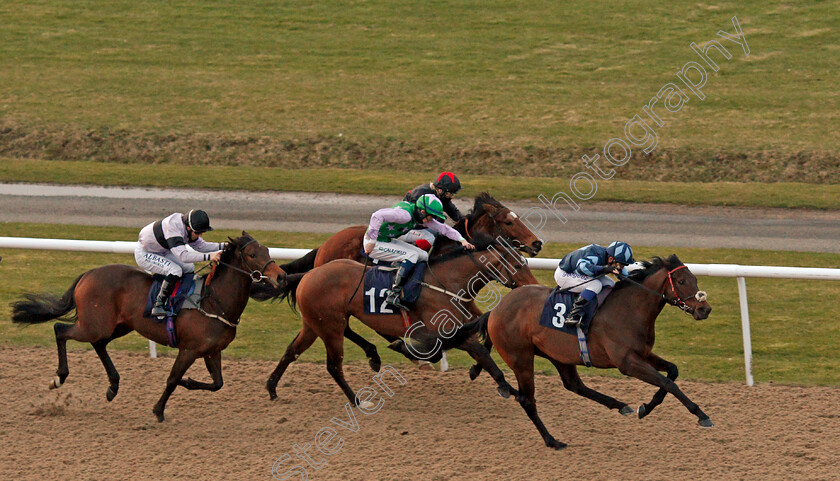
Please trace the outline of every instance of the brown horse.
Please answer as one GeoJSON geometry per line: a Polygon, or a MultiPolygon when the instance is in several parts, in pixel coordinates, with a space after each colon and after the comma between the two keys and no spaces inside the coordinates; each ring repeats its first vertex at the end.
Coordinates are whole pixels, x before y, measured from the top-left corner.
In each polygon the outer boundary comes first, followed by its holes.
{"type": "MultiPolygon", "coordinates": [[[[28,324],[41,323],[60,318],[75,309],[75,314],[66,319],[74,323],[55,323],[54,328],[58,349],[58,368],[49,388],[59,388],[69,375],[66,352],[67,339],[91,343],[105,367],[110,384],[105,396],[109,402],[117,395],[120,377],[106,350],[108,342],[134,331],[160,344],[169,344],[165,324],[142,315],[152,282],[152,276],[133,266],[115,264],[97,268],[80,275],[60,299],[48,294],[40,295],[26,294],[26,299],[13,303],[13,322],[28,324]]],[[[247,303],[252,282],[266,280],[276,285],[283,272],[270,258],[268,250],[244,231],[241,238],[231,239],[205,288],[205,296],[200,304],[201,310],[183,309],[177,319],[176,330],[179,351],[167,381],[165,391],[153,410],[159,421],[164,421],[164,410],[167,400],[178,385],[191,390],[198,389],[216,391],[222,388],[221,353],[235,337],[237,323],[247,303]],[[198,357],[203,357],[213,382],[205,383],[183,378],[184,374],[198,357]]]]}
{"type": "MultiPolygon", "coordinates": [[[[591,365],[600,368],[617,368],[620,372],[659,387],[650,403],[641,405],[638,410],[639,419],[645,417],[670,393],[679,399],[691,413],[697,415],[700,426],[709,427],[713,425],[708,416],[680,390],[674,382],[678,375],[677,366],[652,353],[655,334],[655,320],[666,304],[678,306],[698,320],[706,319],[711,311],[704,292],[698,290],[696,278],[676,256],[665,259],[657,258],[618,283],[592,319],[588,340],[591,365]],[[657,372],[666,371],[667,377],[657,372]]],[[[540,433],[547,446],[558,450],[567,446],[550,435],[537,414],[534,392],[534,355],[544,357],[554,364],[562,378],[565,388],[628,416],[634,412],[627,404],[593,390],[583,384],[577,372],[577,365],[583,364],[577,337],[551,328],[541,326],[539,322],[544,304],[553,289],[543,286],[525,286],[506,295],[497,307],[461,329],[469,334],[479,331],[494,344],[503,359],[514,372],[518,381],[520,394],[518,400],[540,433]]]]}
{"type": "Polygon", "coordinates": [[[458,347],[466,351],[485,367],[499,385],[500,394],[506,396],[513,392],[498,367],[492,362],[486,349],[473,338],[455,335],[462,324],[481,314],[472,297],[489,282],[494,279],[512,288],[520,284],[537,283],[524,260],[514,249],[502,247],[485,237],[474,240],[478,249],[475,253],[466,251],[453,241],[446,239],[439,239],[441,255],[431,259],[424,278],[425,282],[439,289],[424,287],[414,309],[410,311],[411,327],[407,326],[399,314],[365,314],[364,303],[371,301],[361,287],[361,280],[366,266],[350,260],[336,260],[304,274],[289,275],[283,289],[293,307],[296,302],[302,317],[302,328],[287,350],[267,382],[266,387],[272,399],[276,398],[276,386],[289,364],[298,358],[320,336],[327,350],[327,369],[351,402],[358,405],[354,393],[345,380],[342,369],[344,332],[351,315],[378,332],[395,338],[405,336],[411,340],[404,347],[417,357],[435,360],[445,348],[458,347]],[[457,293],[463,299],[456,302],[451,293],[457,293]]]}
{"type": "MultiPolygon", "coordinates": [[[[533,257],[539,253],[542,247],[542,242],[522,221],[514,212],[500,203],[485,191],[475,198],[474,205],[470,213],[454,225],[455,229],[470,241],[475,237],[486,236],[505,239],[509,244],[533,257]]],[[[361,263],[365,262],[362,253],[363,236],[367,226],[359,225],[346,228],[329,238],[324,244],[308,253],[301,258],[280,266],[287,274],[303,273],[337,259],[350,259],[361,263]]],[[[346,338],[363,349],[370,361],[372,368],[377,372],[381,363],[376,346],[354,331],[348,324],[344,334],[346,338]]],[[[256,285],[252,294],[255,299],[262,300],[275,297],[276,293],[256,285]]],[[[396,341],[393,337],[379,333],[389,341],[396,341]]]]}

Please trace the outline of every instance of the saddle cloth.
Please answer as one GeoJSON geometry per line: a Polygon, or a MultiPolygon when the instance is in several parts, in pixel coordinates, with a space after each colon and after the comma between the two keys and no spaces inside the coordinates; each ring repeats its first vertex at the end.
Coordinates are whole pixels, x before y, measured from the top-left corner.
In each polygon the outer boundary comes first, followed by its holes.
{"type": "MultiPolygon", "coordinates": [[[[394,307],[385,303],[385,299],[393,284],[396,268],[392,267],[373,267],[367,270],[364,279],[364,309],[366,314],[396,314],[394,307]]],[[[414,304],[420,296],[421,286],[427,263],[421,262],[416,265],[410,278],[406,283],[401,296],[402,301],[409,305],[414,304]]]]}
{"type": "MultiPolygon", "coordinates": [[[[193,273],[188,273],[177,283],[169,299],[167,307],[168,311],[167,316],[176,317],[182,308],[191,309],[195,309],[198,304],[204,281],[204,276],[195,277],[193,273]],[[189,297],[192,301],[185,306],[185,302],[189,297]]],[[[155,274],[153,277],[153,283],[150,289],[143,315],[149,317],[165,276],[155,274]]],[[[163,318],[158,320],[163,323],[163,318]]]]}
{"type": "MultiPolygon", "coordinates": [[[[540,319],[540,325],[560,330],[567,333],[577,336],[576,326],[572,325],[567,325],[565,322],[574,305],[574,302],[579,295],[575,293],[565,292],[558,286],[552,292],[546,301],[540,319]]],[[[586,321],[580,326],[584,333],[588,333],[591,321],[598,307],[603,303],[607,296],[611,291],[613,287],[604,287],[594,302],[590,302],[585,308],[586,314],[586,321]]]]}

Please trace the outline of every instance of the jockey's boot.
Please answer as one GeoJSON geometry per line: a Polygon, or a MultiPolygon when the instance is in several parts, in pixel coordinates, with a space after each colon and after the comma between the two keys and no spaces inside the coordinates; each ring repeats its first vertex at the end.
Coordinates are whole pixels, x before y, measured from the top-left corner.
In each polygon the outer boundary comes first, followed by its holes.
{"type": "Polygon", "coordinates": [[[595,292],[585,289],[575,301],[573,308],[569,314],[568,318],[566,320],[565,324],[573,326],[578,325],[584,322],[584,318],[586,314],[585,309],[591,301],[598,296],[595,292]]]}
{"type": "Polygon", "coordinates": [[[157,318],[163,318],[166,314],[165,306],[168,299],[171,294],[173,289],[179,278],[179,277],[173,274],[169,274],[162,282],[160,291],[157,296],[152,310],[151,311],[151,316],[157,318]]]}
{"type": "Polygon", "coordinates": [[[402,303],[400,297],[403,286],[410,276],[415,264],[407,260],[403,260],[395,275],[394,283],[386,298],[386,303],[394,306],[400,309],[409,310],[409,308],[402,303]]]}

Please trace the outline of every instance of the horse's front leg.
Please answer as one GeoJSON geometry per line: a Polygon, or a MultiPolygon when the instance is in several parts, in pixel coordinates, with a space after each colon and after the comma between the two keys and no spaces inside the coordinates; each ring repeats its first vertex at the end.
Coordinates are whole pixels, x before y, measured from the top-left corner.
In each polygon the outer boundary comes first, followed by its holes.
{"type": "Polygon", "coordinates": [[[577,366],[568,364],[564,364],[550,358],[548,358],[558,371],[566,389],[579,395],[599,403],[611,409],[618,409],[619,413],[626,416],[636,412],[627,404],[597,391],[586,386],[581,379],[577,370],[577,366]]]}
{"type": "Polygon", "coordinates": [[[457,348],[467,352],[477,363],[480,366],[489,373],[499,386],[499,394],[506,399],[512,395],[519,401],[519,392],[512,387],[505,379],[503,374],[491,357],[489,351],[480,343],[474,338],[469,338],[457,348]]]}
{"type": "Polygon", "coordinates": [[[207,390],[215,392],[221,389],[223,385],[223,381],[221,365],[221,350],[215,353],[204,357],[205,364],[211,376],[212,383],[208,383],[196,381],[191,378],[185,379],[187,380],[181,379],[177,384],[189,390],[207,390]]]}
{"type": "Polygon", "coordinates": [[[658,387],[668,393],[672,394],[683,403],[690,412],[698,417],[698,423],[703,427],[712,427],[713,424],[707,415],[681,391],[674,381],[660,374],[655,367],[636,353],[630,353],[619,366],[619,370],[626,375],[631,376],[658,387]]]}
{"type": "MultiPolygon", "coordinates": [[[[666,372],[667,378],[674,382],[677,379],[679,372],[676,365],[663,359],[654,353],[650,353],[647,359],[656,370],[662,372],[666,372]]],[[[652,399],[649,403],[640,405],[638,409],[638,416],[640,419],[649,414],[657,406],[663,401],[667,393],[666,389],[660,388],[654,395],[652,399]]]]}
{"type": "Polygon", "coordinates": [[[164,421],[164,411],[167,400],[178,385],[185,373],[198,357],[197,353],[191,350],[186,350],[182,349],[179,352],[174,363],[167,381],[165,390],[161,397],[152,410],[160,423],[164,421]]]}

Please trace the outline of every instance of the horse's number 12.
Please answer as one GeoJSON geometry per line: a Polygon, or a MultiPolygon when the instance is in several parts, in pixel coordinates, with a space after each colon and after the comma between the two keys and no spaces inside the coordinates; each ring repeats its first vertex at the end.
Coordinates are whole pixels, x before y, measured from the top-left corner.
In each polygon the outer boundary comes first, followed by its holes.
{"type": "Polygon", "coordinates": [[[386,305],[385,299],[389,291],[387,288],[381,289],[377,298],[376,293],[376,288],[370,288],[369,290],[365,291],[365,295],[370,297],[370,313],[377,313],[376,306],[377,300],[381,300],[380,308],[378,313],[383,314],[392,314],[395,312],[386,305]]]}

